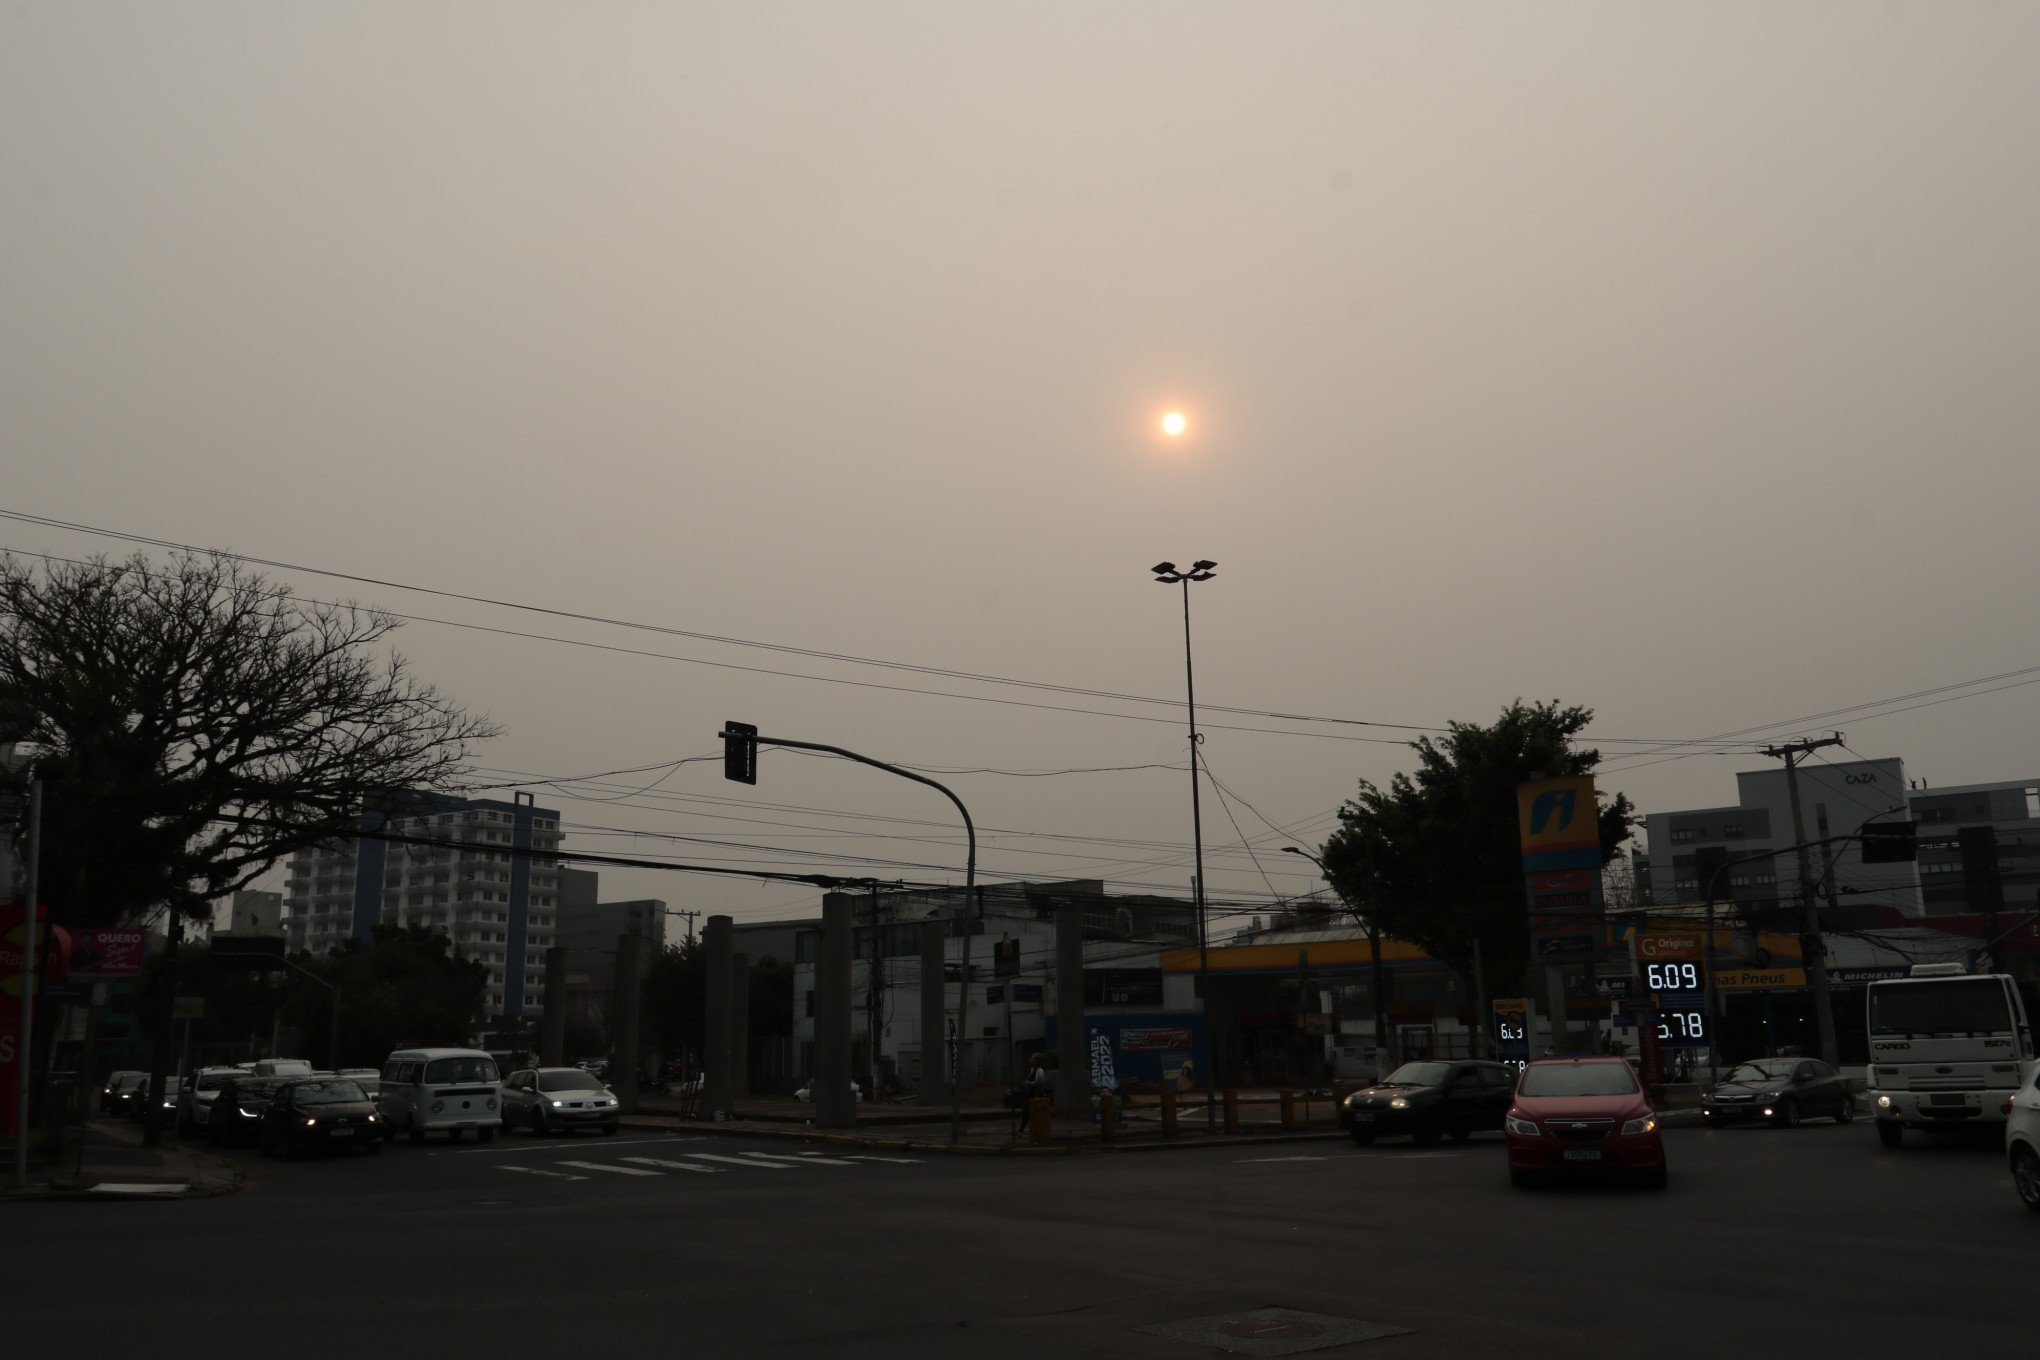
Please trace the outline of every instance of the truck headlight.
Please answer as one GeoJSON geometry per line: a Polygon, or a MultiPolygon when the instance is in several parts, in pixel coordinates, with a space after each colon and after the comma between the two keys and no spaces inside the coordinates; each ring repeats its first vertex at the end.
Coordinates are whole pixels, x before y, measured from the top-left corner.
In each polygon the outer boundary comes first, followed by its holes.
{"type": "Polygon", "coordinates": [[[1889,1095],[1879,1095],[1877,1099],[1877,1106],[1881,1109],[1891,1109],[1893,1106],[1893,1101],[1889,1095]]]}

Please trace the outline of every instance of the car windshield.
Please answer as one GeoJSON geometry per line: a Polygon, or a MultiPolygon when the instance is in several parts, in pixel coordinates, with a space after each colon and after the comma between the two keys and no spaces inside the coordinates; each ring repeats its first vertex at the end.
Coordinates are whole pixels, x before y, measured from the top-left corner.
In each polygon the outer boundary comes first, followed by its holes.
{"type": "Polygon", "coordinates": [[[429,1082],[494,1082],[499,1078],[494,1060],[482,1056],[440,1058],[427,1063],[423,1079],[429,1082]]]}
{"type": "Polygon", "coordinates": [[[1929,982],[1901,981],[1872,986],[1870,993],[1869,1028],[1871,1035],[1966,1035],[2011,1033],[2012,1023],[2003,985],[1993,976],[1929,982]]]}
{"type": "Polygon", "coordinates": [[[604,1089],[602,1083],[590,1074],[581,1071],[541,1072],[538,1081],[538,1089],[546,1091],[599,1091],[604,1089]]]}
{"type": "Polygon", "coordinates": [[[133,1074],[119,1077],[115,1079],[115,1089],[119,1091],[135,1090],[147,1082],[147,1074],[133,1074]]]}
{"type": "Polygon", "coordinates": [[[280,1082],[268,1080],[242,1081],[237,1085],[234,1092],[235,1098],[242,1101],[267,1101],[272,1097],[280,1082]]]}
{"type": "Polygon", "coordinates": [[[358,1083],[350,1079],[334,1079],[332,1080],[296,1083],[293,1088],[296,1103],[301,1106],[347,1103],[357,1103],[367,1099],[358,1083]]]}
{"type": "Polygon", "coordinates": [[[1387,1085],[1430,1086],[1442,1084],[1450,1070],[1450,1063],[1426,1061],[1405,1063],[1389,1075],[1382,1084],[1387,1085]]]}
{"type": "Polygon", "coordinates": [[[1773,1061],[1749,1061],[1729,1071],[1723,1079],[1724,1083],[1758,1083],[1789,1078],[1795,1064],[1789,1061],[1773,1061]]]}
{"type": "Polygon", "coordinates": [[[215,1091],[233,1079],[233,1074],[204,1074],[196,1078],[193,1089],[197,1091],[215,1091]]]}
{"type": "Polygon", "coordinates": [[[1633,1094],[1640,1088],[1626,1063],[1596,1062],[1576,1064],[1533,1064],[1525,1070],[1518,1087],[1519,1095],[1537,1097],[1562,1096],[1613,1096],[1633,1094]]]}

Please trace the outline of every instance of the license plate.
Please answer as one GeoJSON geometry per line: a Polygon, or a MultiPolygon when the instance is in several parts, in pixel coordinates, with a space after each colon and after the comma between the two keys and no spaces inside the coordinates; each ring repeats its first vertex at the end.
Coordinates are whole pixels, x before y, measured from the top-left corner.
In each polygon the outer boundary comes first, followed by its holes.
{"type": "Polygon", "coordinates": [[[1354,1113],[1352,1117],[1355,1122],[1362,1123],[1370,1123],[1375,1121],[1376,1115],[1372,1113],[1354,1113]]]}
{"type": "Polygon", "coordinates": [[[1929,1103],[1934,1106],[1962,1106],[1967,1102],[1962,1094],[1937,1094],[1929,1096],[1929,1103]]]}
{"type": "Polygon", "coordinates": [[[1565,1160],[1572,1161],[1590,1162],[1601,1160],[1603,1155],[1601,1151],[1594,1149],[1566,1149],[1563,1154],[1565,1160]]]}
{"type": "Polygon", "coordinates": [[[353,1137],[355,1131],[351,1128],[336,1128],[329,1131],[330,1136],[338,1138],[353,1137]]]}

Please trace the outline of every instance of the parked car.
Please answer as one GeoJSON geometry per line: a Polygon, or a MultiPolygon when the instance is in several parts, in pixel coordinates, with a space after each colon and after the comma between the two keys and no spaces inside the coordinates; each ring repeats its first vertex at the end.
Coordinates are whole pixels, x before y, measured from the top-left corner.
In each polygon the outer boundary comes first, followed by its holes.
{"type": "Polygon", "coordinates": [[[575,1067],[545,1067],[514,1072],[505,1078],[502,1093],[502,1118],[505,1131],[522,1127],[539,1136],[584,1127],[598,1128],[605,1136],[618,1133],[620,1109],[614,1093],[592,1074],[575,1067]]]}
{"type": "Polygon", "coordinates": [[[177,1106],[176,1125],[179,1136],[193,1136],[205,1130],[212,1105],[222,1087],[229,1081],[246,1075],[237,1067],[208,1067],[197,1070],[186,1082],[177,1106]]]}
{"type": "Polygon", "coordinates": [[[1652,1189],[1667,1185],[1668,1171],[1656,1116],[1634,1070],[1619,1056],[1534,1059],[1523,1069],[1504,1123],[1511,1183],[1521,1188],[1553,1173],[1617,1170],[1637,1172],[1652,1189]]]}
{"type": "Polygon", "coordinates": [[[111,1116],[126,1116],[135,1095],[148,1080],[148,1072],[123,1070],[111,1073],[102,1091],[100,1101],[101,1112],[111,1116]]]}
{"type": "Polygon", "coordinates": [[[160,1097],[155,1096],[153,1084],[146,1079],[132,1096],[126,1113],[130,1120],[139,1122],[145,1119],[147,1107],[151,1099],[156,1099],[162,1108],[162,1126],[175,1129],[178,1106],[184,1084],[174,1075],[165,1078],[160,1097]]]}
{"type": "Polygon", "coordinates": [[[2017,1092],[2005,1102],[2003,1111],[2007,1119],[2005,1145],[2016,1192],[2029,1210],[2040,1212],[2040,1063],[2035,1063],[2017,1092]]]}
{"type": "Polygon", "coordinates": [[[315,1069],[308,1060],[284,1058],[269,1058],[256,1061],[252,1066],[252,1075],[264,1077],[288,1077],[313,1075],[315,1069]]]}
{"type": "Polygon", "coordinates": [[[255,1077],[243,1074],[228,1079],[217,1092],[208,1112],[206,1131],[208,1140],[216,1144],[250,1141],[259,1133],[261,1121],[277,1088],[288,1079],[255,1077]]]}
{"type": "Polygon", "coordinates": [[[1338,1120],[1357,1144],[1370,1145],[1379,1137],[1409,1134],[1417,1143],[1433,1143],[1446,1136],[1462,1141],[1478,1130],[1500,1130],[1508,1110],[1517,1074],[1504,1064],[1481,1061],[1418,1061],[1403,1064],[1378,1083],[1349,1095],[1338,1107],[1338,1120]]]}
{"type": "Polygon", "coordinates": [[[259,1148],[263,1154],[289,1157],[302,1150],[361,1149],[370,1153],[380,1152],[385,1133],[375,1107],[357,1082],[337,1075],[283,1080],[276,1088],[260,1122],[259,1148]]]}
{"type": "Polygon", "coordinates": [[[1708,1123],[1714,1125],[1759,1118],[1780,1127],[1797,1127],[1805,1117],[1830,1117],[1845,1124],[1855,1117],[1855,1103],[1845,1078],[1822,1062],[1803,1058],[1775,1058],[1747,1061],[1728,1072],[1719,1083],[1702,1095],[1702,1112],[1708,1123]]]}

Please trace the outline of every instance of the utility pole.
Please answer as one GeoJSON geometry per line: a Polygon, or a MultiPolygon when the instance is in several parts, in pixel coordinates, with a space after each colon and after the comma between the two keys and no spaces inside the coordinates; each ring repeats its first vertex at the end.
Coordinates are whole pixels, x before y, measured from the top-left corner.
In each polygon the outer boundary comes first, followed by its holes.
{"type": "Polygon", "coordinates": [[[687,910],[667,908],[664,912],[670,916],[676,916],[684,918],[686,922],[686,940],[691,943],[695,935],[695,921],[702,913],[698,910],[687,910]]]}
{"type": "Polygon", "coordinates": [[[882,1024],[882,982],[879,971],[882,948],[881,901],[878,884],[874,882],[871,887],[871,951],[867,960],[867,1022],[869,1061],[870,1099],[876,1101],[880,1095],[880,1035],[882,1024]]]}
{"type": "Polygon", "coordinates": [[[1837,1065],[1837,1045],[1817,897],[1797,780],[1797,758],[1825,747],[1843,745],[1839,731],[1828,738],[1793,742],[1762,748],[1765,756],[1783,759],[1798,851],[1797,856],[1802,925],[1800,936],[1803,960],[1812,990],[1821,1060],[1831,1067],[1837,1065]]]}

